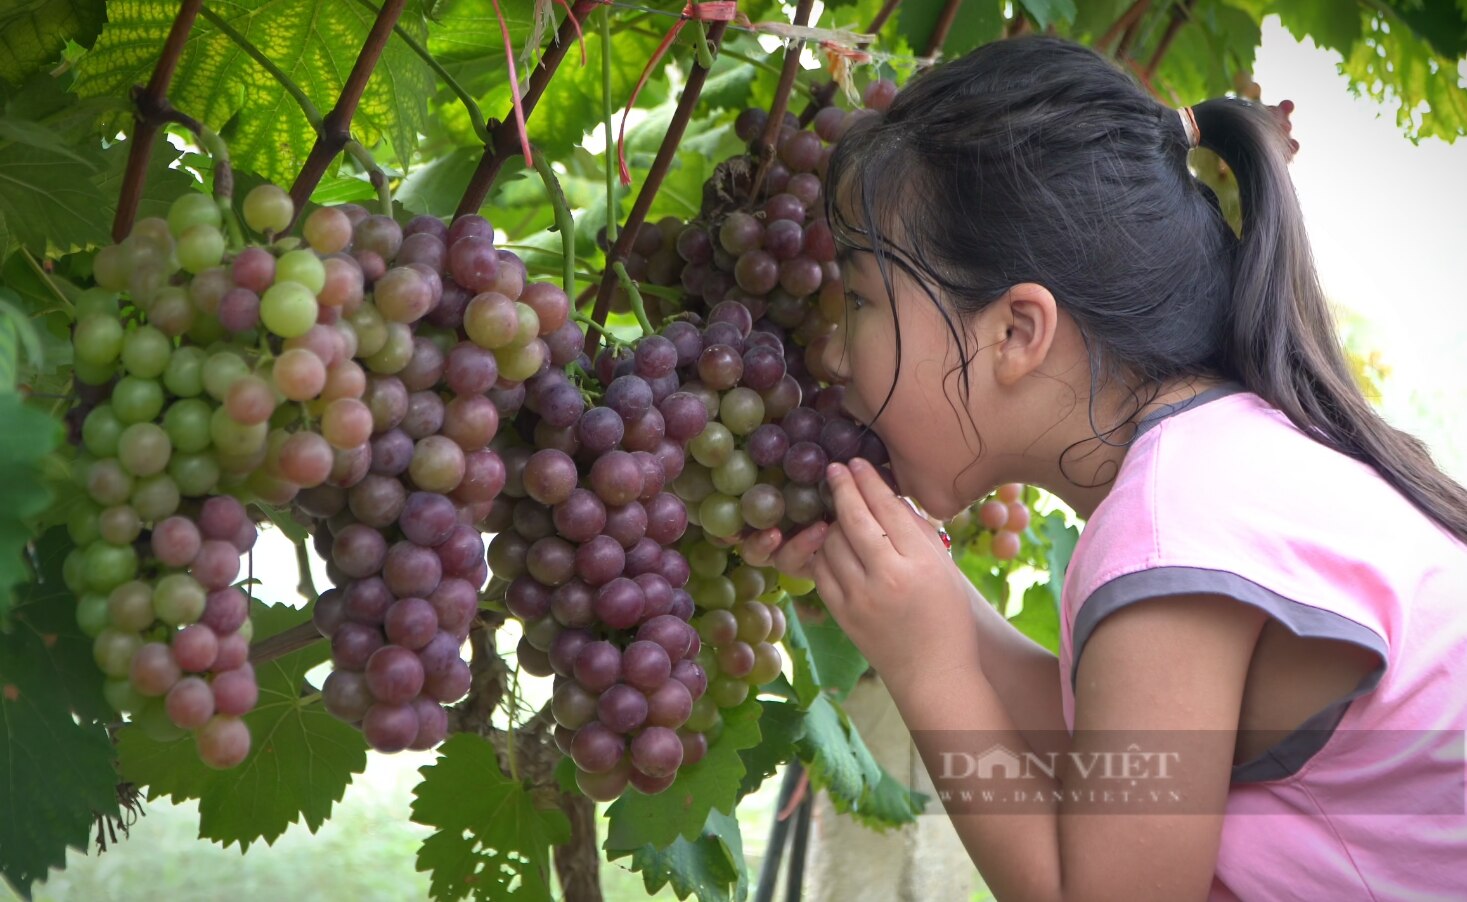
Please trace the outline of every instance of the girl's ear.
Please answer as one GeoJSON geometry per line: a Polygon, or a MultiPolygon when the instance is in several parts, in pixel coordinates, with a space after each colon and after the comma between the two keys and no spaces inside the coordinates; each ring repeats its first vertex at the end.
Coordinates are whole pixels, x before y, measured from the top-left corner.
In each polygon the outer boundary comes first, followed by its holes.
{"type": "Polygon", "coordinates": [[[994,378],[999,385],[1011,386],[1043,365],[1053,347],[1059,324],[1059,315],[1054,297],[1047,288],[1036,283],[1021,283],[1014,286],[985,311],[989,341],[994,347],[994,378]]]}

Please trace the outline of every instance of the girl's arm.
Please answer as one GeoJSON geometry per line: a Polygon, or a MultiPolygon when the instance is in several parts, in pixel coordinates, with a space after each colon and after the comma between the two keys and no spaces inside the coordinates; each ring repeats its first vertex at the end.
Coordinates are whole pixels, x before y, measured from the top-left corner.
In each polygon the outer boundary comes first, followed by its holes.
{"type": "MultiPolygon", "coordinates": [[[[992,779],[939,780],[938,788],[954,792],[1011,791],[1017,785],[1039,802],[1019,813],[982,804],[946,803],[954,826],[987,883],[999,900],[1205,899],[1215,870],[1244,681],[1265,613],[1222,596],[1183,596],[1135,603],[1105,618],[1090,637],[1080,663],[1075,737],[1053,780],[1031,769],[1039,778],[994,783],[992,779]],[[1130,767],[1137,781],[1114,779],[1118,767],[1130,767]],[[1090,780],[1078,774],[1076,764],[1092,766],[1090,780]],[[1149,792],[1163,793],[1159,804],[1147,804],[1149,792]]],[[[937,777],[997,744],[1022,755],[1030,750],[977,660],[966,674],[913,669],[888,687],[930,773],[937,777]]]]}
{"type": "Polygon", "coordinates": [[[1026,766],[1023,779],[995,780],[975,767],[983,758],[1046,764],[1046,750],[1032,748],[986,672],[984,632],[956,629],[972,605],[966,580],[954,568],[939,566],[947,556],[868,466],[832,467],[829,476],[839,513],[811,567],[829,611],[882,675],[967,850],[997,898],[1041,901],[1112,899],[1205,899],[1215,871],[1246,674],[1266,613],[1222,596],[1178,596],[1137,602],[1104,618],[1090,637],[1077,671],[1076,728],[1070,747],[1049,760],[1051,767],[1026,766]],[[914,584],[926,589],[918,604],[907,595],[914,584]]]}
{"type": "Polygon", "coordinates": [[[970,584],[970,603],[976,619],[979,640],[978,649],[983,673],[1029,743],[1034,746],[1066,732],[1062,709],[1059,665],[1056,656],[1020,632],[970,584]]]}

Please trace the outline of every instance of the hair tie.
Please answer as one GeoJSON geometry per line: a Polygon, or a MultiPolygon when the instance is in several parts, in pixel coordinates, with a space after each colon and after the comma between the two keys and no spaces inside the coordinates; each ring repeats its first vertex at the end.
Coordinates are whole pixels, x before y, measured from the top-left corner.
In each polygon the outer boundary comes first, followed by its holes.
{"type": "Polygon", "coordinates": [[[1200,143],[1200,130],[1194,112],[1190,106],[1182,108],[1178,111],[1189,147],[1196,148],[1200,143]]]}

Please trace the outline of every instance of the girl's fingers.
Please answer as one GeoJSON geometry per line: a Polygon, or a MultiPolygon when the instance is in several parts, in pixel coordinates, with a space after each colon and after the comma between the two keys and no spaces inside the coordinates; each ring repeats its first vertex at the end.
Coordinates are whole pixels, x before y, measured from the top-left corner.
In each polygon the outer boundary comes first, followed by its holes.
{"type": "Polygon", "coordinates": [[[931,531],[913,521],[914,509],[891,490],[871,464],[861,458],[853,458],[848,468],[851,481],[860,494],[868,514],[889,543],[905,556],[920,552],[928,541],[931,531]]]}
{"type": "Polygon", "coordinates": [[[771,559],[780,548],[783,538],[781,533],[776,527],[754,533],[743,542],[740,549],[740,555],[744,561],[754,566],[766,566],[770,563],[771,559]]]}
{"type": "Polygon", "coordinates": [[[838,580],[854,584],[865,580],[865,569],[857,552],[843,524],[838,523],[827,536],[817,558],[823,558],[829,563],[832,572],[838,580]]]}
{"type": "Polygon", "coordinates": [[[834,499],[839,530],[848,538],[850,547],[865,557],[871,557],[891,548],[891,540],[887,535],[887,531],[876,521],[849,468],[840,464],[831,464],[827,471],[827,478],[834,499]]]}
{"type": "Polygon", "coordinates": [[[817,523],[808,527],[787,540],[773,556],[772,562],[779,571],[802,577],[809,575],[812,560],[825,542],[829,528],[828,524],[817,523]]]}

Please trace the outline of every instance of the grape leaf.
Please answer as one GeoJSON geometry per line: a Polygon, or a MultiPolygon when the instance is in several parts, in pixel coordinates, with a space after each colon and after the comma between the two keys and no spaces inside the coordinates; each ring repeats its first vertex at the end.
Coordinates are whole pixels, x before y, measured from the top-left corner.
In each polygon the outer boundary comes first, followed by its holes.
{"type": "Polygon", "coordinates": [[[1044,569],[1050,574],[1046,586],[1057,605],[1060,601],[1064,577],[1080,535],[1079,528],[1065,524],[1065,516],[1056,510],[1045,516],[1037,525],[1039,533],[1044,539],[1046,561],[1044,569]]]}
{"type": "Polygon", "coordinates": [[[104,0],[21,0],[0,14],[0,80],[17,86],[36,72],[60,59],[63,48],[69,39],[83,45],[89,45],[98,33],[106,16],[104,0]]]}
{"type": "Polygon", "coordinates": [[[805,762],[813,784],[830,792],[833,799],[838,799],[850,808],[857,809],[869,788],[874,788],[880,781],[882,772],[858,733],[837,703],[822,694],[806,712],[804,736],[796,743],[805,762]]]}
{"type": "MultiPolygon", "coordinates": [[[[603,121],[602,90],[602,46],[599,36],[592,29],[586,35],[587,62],[581,65],[578,51],[572,50],[552,79],[528,123],[528,128],[535,145],[554,155],[566,154],[603,121]]],[[[611,66],[611,104],[614,112],[622,109],[659,42],[660,35],[622,28],[614,32],[611,66]]],[[[653,71],[638,98],[638,107],[655,107],[668,99],[667,84],[660,71],[668,61],[679,55],[676,48],[666,55],[657,70],[653,71]]],[[[500,105],[486,108],[486,115],[506,116],[509,106],[506,92],[500,105]]]]}
{"type": "Polygon", "coordinates": [[[1058,606],[1052,591],[1047,585],[1037,584],[1029,587],[1024,593],[1023,606],[1017,615],[1008,618],[1009,622],[1023,634],[1051,652],[1058,655],[1059,643],[1059,627],[1058,606]]]}
{"type": "MultiPolygon", "coordinates": [[[[1262,38],[1257,19],[1249,13],[1221,0],[1201,0],[1191,10],[1189,23],[1178,31],[1152,81],[1153,88],[1174,105],[1181,106],[1224,94],[1233,89],[1233,73],[1239,69],[1250,70],[1262,38]]],[[[1164,35],[1164,29],[1155,29],[1133,53],[1135,59],[1148,59],[1164,35]]]]}
{"type": "MultiPolygon", "coordinates": [[[[172,104],[226,135],[235,165],[288,185],[315,140],[313,128],[291,95],[266,71],[206,19],[200,17],[190,33],[169,92],[172,104]]],[[[375,17],[374,11],[352,0],[241,0],[217,10],[227,21],[299,86],[323,115],[333,107],[375,17]]],[[[79,61],[75,89],[82,97],[125,96],[131,84],[147,82],[177,10],[177,4],[160,0],[116,0],[108,5],[108,22],[94,48],[79,61]]],[[[352,120],[353,134],[368,147],[388,138],[399,160],[411,159],[434,85],[426,64],[401,41],[389,39],[352,120]]],[[[410,12],[399,23],[419,40],[427,35],[421,17],[410,12]]]]}
{"type": "Polygon", "coordinates": [[[53,256],[104,243],[108,237],[103,218],[98,215],[98,202],[94,179],[102,166],[96,153],[79,151],[64,155],[26,143],[12,141],[0,147],[0,211],[9,233],[7,243],[0,247],[0,256],[7,254],[14,245],[21,245],[38,254],[53,256]]]}
{"type": "Polygon", "coordinates": [[[805,734],[804,709],[793,703],[764,699],[759,701],[763,710],[760,719],[761,738],[759,744],[740,753],[746,769],[739,791],[740,798],[754,791],[783,764],[795,756],[795,745],[805,734]]]}
{"type": "Polygon", "coordinates": [[[52,529],[36,543],[37,573],[19,590],[9,629],[0,631],[0,774],[0,812],[0,874],[27,899],[31,882],[44,877],[48,868],[64,866],[67,846],[85,850],[96,815],[118,813],[112,745],[104,729],[94,721],[109,713],[100,691],[102,677],[92,660],[91,643],[75,624],[73,597],[60,578],[62,561],[72,545],[64,529],[52,529]]]}
{"type": "MultiPolygon", "coordinates": [[[[997,0],[970,0],[960,5],[942,49],[943,54],[949,58],[959,56],[976,47],[997,39],[1002,35],[1004,20],[1002,9],[1003,4],[997,0]]],[[[944,4],[936,2],[902,4],[897,10],[897,34],[918,53],[925,54],[935,31],[944,4]]]]}
{"type": "Polygon", "coordinates": [[[880,782],[873,788],[868,787],[859,807],[852,809],[845,808],[840,800],[833,798],[836,809],[848,813],[869,828],[881,831],[912,822],[916,816],[925,811],[929,796],[913,790],[882,768],[880,782]]]}
{"type": "Polygon", "coordinates": [[[625,850],[610,853],[609,861],[631,855],[631,870],[641,872],[648,895],[654,894],[670,883],[679,900],[695,894],[701,902],[731,902],[744,899],[747,893],[747,874],[743,866],[742,838],[737,818],[714,809],[710,812],[701,834],[693,841],[679,837],[665,848],[648,845],[629,852],[625,850]]]}
{"type": "Polygon", "coordinates": [[[1268,9],[1279,16],[1281,22],[1294,38],[1301,41],[1308,37],[1321,47],[1347,53],[1362,34],[1362,13],[1360,5],[1353,0],[1276,0],[1268,9]]]}
{"type": "Polygon", "coordinates": [[[431,872],[430,893],[435,900],[462,899],[472,891],[478,899],[551,899],[549,880],[551,846],[570,841],[570,821],[557,807],[542,808],[523,784],[501,773],[493,746],[476,734],[458,733],[440,747],[437,762],[419,769],[425,779],[415,788],[411,820],[438,829],[423,842],[417,857],[417,870],[431,872]]]}
{"type": "Polygon", "coordinates": [[[1467,134],[1467,89],[1458,84],[1458,61],[1439,56],[1424,42],[1398,23],[1385,34],[1374,22],[1371,29],[1345,59],[1340,69],[1350,78],[1351,90],[1382,102],[1398,99],[1397,123],[1410,138],[1438,137],[1448,141],[1467,134]]]}
{"type": "MultiPolygon", "coordinates": [[[[164,134],[158,134],[149,158],[136,218],[166,217],[172,202],[184,194],[197,189],[198,180],[185,169],[172,167],[181,156],[164,134]]],[[[103,168],[96,179],[98,218],[109,231],[115,214],[132,142],[117,142],[102,152],[103,168]]]]}
{"type": "Polygon", "coordinates": [[[760,740],[759,717],[763,710],[752,696],[736,707],[722,710],[723,729],[702,760],[696,764],[679,770],[676,780],[663,792],[651,796],[630,790],[607,809],[609,825],[603,847],[609,851],[630,850],[649,844],[660,848],[668,846],[679,836],[691,841],[697,838],[712,809],[732,814],[735,806],[739,784],[746,770],[739,752],[756,746],[760,740]]]}
{"type": "Polygon", "coordinates": [[[40,514],[51,500],[51,493],[41,477],[40,460],[60,443],[62,435],[61,423],[46,414],[25,404],[13,391],[0,394],[0,422],[6,426],[0,433],[0,471],[7,476],[0,484],[0,623],[4,623],[14,600],[12,596],[12,588],[30,577],[22,557],[22,551],[33,535],[29,519],[40,514]]]}
{"type": "MultiPolygon", "coordinates": [[[[122,775],[147,789],[149,798],[200,799],[200,836],[226,846],[238,842],[242,852],[259,839],[271,845],[291,824],[302,818],[313,834],[324,822],[354,776],[366,767],[366,743],[359,731],[326,713],[316,696],[301,696],[306,672],[327,658],[330,650],[323,642],[256,666],[261,698],[255,710],[245,716],[253,740],[249,756],[236,768],[216,772],[199,761],[192,737],[161,743],[150,739],[131,726],[118,733],[122,775]]],[[[305,610],[254,603],[251,608],[257,636],[270,636],[307,620],[305,610]]]]}
{"type": "Polygon", "coordinates": [[[842,708],[828,697],[822,696],[805,713],[805,732],[795,745],[805,764],[813,786],[827,790],[837,811],[853,815],[864,824],[875,829],[884,829],[910,822],[925,806],[925,797],[915,793],[891,776],[874,758],[842,708]]]}
{"type": "MultiPolygon", "coordinates": [[[[427,46],[434,58],[441,63],[445,63],[494,58],[488,62],[497,63],[501,74],[507,81],[502,34],[491,0],[446,0],[434,4],[427,14],[430,19],[427,46]]],[[[500,6],[518,62],[519,54],[531,31],[533,6],[529,3],[501,2],[500,6]]],[[[546,36],[547,43],[555,32],[553,24],[546,36]]]]}
{"type": "Polygon", "coordinates": [[[1033,19],[1038,29],[1043,30],[1052,23],[1073,21],[1077,12],[1074,0],[1020,0],[1020,3],[1033,19]]]}
{"type": "Polygon", "coordinates": [[[65,865],[67,846],[85,851],[97,814],[116,814],[118,810],[112,748],[105,729],[97,723],[77,721],[68,709],[65,696],[46,663],[47,653],[38,635],[24,629],[0,635],[0,774],[0,812],[0,875],[27,899],[31,882],[45,877],[47,869],[65,865]]]}
{"type": "Polygon", "coordinates": [[[843,700],[870,666],[857,648],[829,616],[823,622],[806,624],[801,621],[791,600],[786,596],[781,606],[786,618],[787,630],[784,641],[794,664],[794,688],[802,707],[808,707],[822,690],[843,700]]]}
{"type": "Polygon", "coordinates": [[[21,583],[15,592],[15,605],[10,615],[15,633],[28,633],[35,641],[31,648],[36,654],[33,666],[46,674],[48,683],[61,692],[67,708],[83,720],[105,720],[115,715],[102,694],[103,678],[93,659],[93,640],[82,632],[75,618],[76,599],[61,577],[64,558],[75,546],[64,527],[54,527],[45,531],[33,544],[34,575],[21,583]]]}

